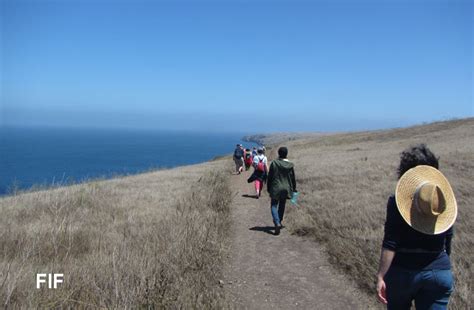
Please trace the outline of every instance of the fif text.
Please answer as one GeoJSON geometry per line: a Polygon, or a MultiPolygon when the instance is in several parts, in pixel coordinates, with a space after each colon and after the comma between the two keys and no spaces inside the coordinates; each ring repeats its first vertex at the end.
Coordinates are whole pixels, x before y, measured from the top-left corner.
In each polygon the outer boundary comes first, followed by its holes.
{"type": "Polygon", "coordinates": [[[63,283],[64,279],[64,274],[56,273],[57,274],[51,273],[47,273],[49,274],[43,273],[38,273],[36,276],[36,288],[39,289],[43,286],[45,288],[47,283],[47,288],[52,289],[50,288],[56,289],[58,286],[58,284],[63,283]]]}

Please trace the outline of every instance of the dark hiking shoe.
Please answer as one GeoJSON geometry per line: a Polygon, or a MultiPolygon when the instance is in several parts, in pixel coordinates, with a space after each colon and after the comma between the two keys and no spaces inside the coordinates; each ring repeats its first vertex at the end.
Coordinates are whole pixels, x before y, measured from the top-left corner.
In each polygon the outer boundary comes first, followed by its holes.
{"type": "Polygon", "coordinates": [[[280,234],[280,231],[281,227],[279,226],[275,226],[275,233],[273,234],[278,235],[280,234]]]}

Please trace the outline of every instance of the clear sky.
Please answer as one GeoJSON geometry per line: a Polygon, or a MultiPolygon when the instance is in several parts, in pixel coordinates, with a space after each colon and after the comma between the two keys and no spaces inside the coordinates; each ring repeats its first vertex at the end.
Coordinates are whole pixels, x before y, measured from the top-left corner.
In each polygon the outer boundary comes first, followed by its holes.
{"type": "Polygon", "coordinates": [[[452,118],[473,116],[473,1],[441,0],[425,1],[339,1],[91,1],[43,1],[1,0],[1,92],[0,123],[10,125],[30,125],[105,127],[124,127],[263,132],[276,131],[320,131],[386,128],[452,118]]]}

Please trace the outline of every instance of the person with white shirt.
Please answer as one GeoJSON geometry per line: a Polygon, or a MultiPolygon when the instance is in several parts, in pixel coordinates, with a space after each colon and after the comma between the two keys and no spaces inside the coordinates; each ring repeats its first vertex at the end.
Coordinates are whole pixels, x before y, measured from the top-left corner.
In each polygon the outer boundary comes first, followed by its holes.
{"type": "Polygon", "coordinates": [[[255,186],[256,196],[257,200],[260,197],[262,189],[268,173],[268,162],[267,158],[264,154],[262,148],[258,148],[256,157],[254,155],[253,162],[254,171],[248,180],[249,183],[254,182],[255,186]]]}

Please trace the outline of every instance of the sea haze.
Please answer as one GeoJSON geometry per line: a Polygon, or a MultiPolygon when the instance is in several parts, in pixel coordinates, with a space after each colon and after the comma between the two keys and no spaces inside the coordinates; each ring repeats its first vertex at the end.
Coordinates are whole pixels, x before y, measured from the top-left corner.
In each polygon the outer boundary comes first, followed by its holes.
{"type": "Polygon", "coordinates": [[[232,153],[236,143],[242,143],[246,146],[252,146],[256,144],[241,141],[242,133],[215,133],[193,132],[95,129],[18,128],[0,128],[0,196],[8,193],[14,188],[27,189],[33,186],[50,186],[56,184],[67,184],[73,182],[81,182],[91,178],[110,177],[117,175],[139,173],[150,169],[167,168],[204,162],[218,156],[232,153]]]}

